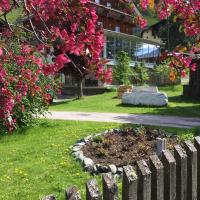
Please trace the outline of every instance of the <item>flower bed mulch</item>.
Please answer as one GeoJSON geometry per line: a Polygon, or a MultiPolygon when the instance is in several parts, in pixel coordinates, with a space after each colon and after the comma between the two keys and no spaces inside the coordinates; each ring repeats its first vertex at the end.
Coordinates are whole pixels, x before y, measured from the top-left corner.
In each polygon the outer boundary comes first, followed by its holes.
{"type": "Polygon", "coordinates": [[[143,159],[148,161],[149,156],[156,153],[156,138],[167,138],[167,149],[171,149],[178,143],[178,139],[174,136],[170,136],[169,134],[162,130],[139,127],[141,128],[134,129],[116,130],[110,131],[106,134],[94,137],[91,141],[87,142],[84,146],[82,146],[81,150],[85,156],[92,159],[95,164],[99,164],[107,166],[111,164],[117,166],[115,167],[120,167],[128,165],[135,165],[136,161],[143,159]]]}

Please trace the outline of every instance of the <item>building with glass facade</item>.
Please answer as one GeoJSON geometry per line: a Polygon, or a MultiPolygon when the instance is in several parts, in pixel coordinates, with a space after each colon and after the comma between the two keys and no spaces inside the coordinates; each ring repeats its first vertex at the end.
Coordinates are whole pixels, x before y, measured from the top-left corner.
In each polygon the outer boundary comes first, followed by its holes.
{"type": "MultiPolygon", "coordinates": [[[[102,25],[104,29],[106,42],[103,50],[102,57],[108,60],[108,65],[111,66],[117,64],[115,59],[118,52],[124,51],[128,53],[131,58],[131,66],[129,67],[133,67],[139,62],[145,62],[145,65],[150,68],[154,68],[153,67],[158,59],[160,52],[160,47],[162,43],[146,39],[140,37],[142,30],[133,23],[132,16],[123,12],[123,4],[121,4],[119,0],[93,0],[91,3],[96,9],[98,15],[99,21],[102,25]]],[[[99,81],[96,81],[93,75],[89,75],[85,81],[85,86],[95,85],[95,80],[97,86],[99,81]]],[[[74,83],[73,78],[69,76],[66,76],[61,78],[64,79],[65,85],[73,85],[74,83]]],[[[135,8],[135,13],[140,14],[136,7],[135,8]]]]}
{"type": "Polygon", "coordinates": [[[134,67],[136,63],[141,62],[145,62],[147,67],[152,68],[158,60],[158,58],[160,54],[160,44],[143,39],[133,35],[129,35],[124,33],[121,33],[105,29],[105,31],[106,43],[104,48],[103,57],[109,60],[109,65],[114,65],[116,64],[115,59],[116,55],[120,52],[123,51],[127,52],[131,59],[131,66],[134,67]]]}

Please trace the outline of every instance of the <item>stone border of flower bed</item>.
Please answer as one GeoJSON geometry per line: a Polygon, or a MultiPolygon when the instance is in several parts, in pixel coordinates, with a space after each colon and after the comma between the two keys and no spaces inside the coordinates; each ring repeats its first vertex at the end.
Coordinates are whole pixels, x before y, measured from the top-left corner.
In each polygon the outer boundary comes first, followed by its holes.
{"type": "MultiPolygon", "coordinates": [[[[93,134],[95,135],[90,135],[80,140],[75,144],[72,147],[71,145],[72,154],[76,159],[77,160],[83,164],[85,170],[93,174],[106,173],[110,172],[114,175],[121,176],[123,172],[123,167],[117,167],[116,165],[112,164],[108,165],[96,164],[94,162],[91,158],[84,156],[84,154],[82,150],[81,152],[81,148],[89,142],[94,141],[95,138],[101,136],[103,136],[108,133],[111,132],[119,133],[122,130],[120,129],[109,129],[111,130],[107,130],[101,133],[93,134]]],[[[158,156],[162,153],[163,150],[166,150],[166,146],[167,146],[166,142],[166,138],[157,138],[156,151],[158,152],[156,152],[158,156]]]]}
{"type": "Polygon", "coordinates": [[[123,168],[121,167],[117,167],[113,164],[107,166],[99,164],[94,164],[94,162],[92,159],[85,156],[84,155],[82,150],[81,152],[81,148],[85,145],[90,141],[93,141],[94,138],[100,136],[102,136],[110,132],[116,131],[119,132],[119,129],[113,129],[109,130],[106,130],[106,131],[102,133],[98,133],[94,135],[90,135],[86,137],[79,141],[71,147],[72,153],[72,154],[77,160],[83,164],[85,170],[91,173],[95,174],[102,173],[106,173],[111,172],[112,174],[116,174],[121,175],[123,171],[123,168]]]}

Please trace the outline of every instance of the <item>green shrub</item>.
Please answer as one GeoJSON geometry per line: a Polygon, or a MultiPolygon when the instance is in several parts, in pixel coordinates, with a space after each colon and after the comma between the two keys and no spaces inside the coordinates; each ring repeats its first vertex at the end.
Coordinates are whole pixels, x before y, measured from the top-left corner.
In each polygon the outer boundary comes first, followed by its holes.
{"type": "Polygon", "coordinates": [[[132,74],[132,71],[130,67],[130,63],[131,59],[128,55],[129,54],[123,51],[122,51],[117,55],[116,59],[117,63],[118,64],[113,67],[113,76],[114,80],[116,80],[119,84],[126,85],[130,85],[131,81],[130,83],[130,78],[132,74]]]}
{"type": "Polygon", "coordinates": [[[133,73],[132,78],[133,83],[137,85],[142,85],[146,84],[149,79],[149,76],[147,66],[146,68],[145,63],[136,63],[136,65],[133,69],[133,73]]]}

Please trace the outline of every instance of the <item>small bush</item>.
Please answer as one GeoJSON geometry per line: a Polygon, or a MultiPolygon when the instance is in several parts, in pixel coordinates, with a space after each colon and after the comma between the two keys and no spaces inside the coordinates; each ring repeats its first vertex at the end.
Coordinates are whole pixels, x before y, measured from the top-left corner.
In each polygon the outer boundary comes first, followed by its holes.
{"type": "Polygon", "coordinates": [[[130,63],[131,59],[126,52],[122,51],[117,55],[116,59],[117,63],[118,64],[113,67],[113,78],[121,85],[130,85],[131,81],[130,83],[130,78],[132,74],[132,71],[130,67],[130,63]]]}
{"type": "Polygon", "coordinates": [[[136,65],[133,69],[133,73],[132,78],[133,83],[137,85],[142,85],[146,84],[149,79],[148,69],[147,68],[144,63],[136,63],[136,65]]]}
{"type": "Polygon", "coordinates": [[[49,75],[49,71],[53,69],[45,69],[42,68],[42,62],[38,55],[34,53],[34,49],[26,45],[22,46],[15,45],[14,40],[9,53],[13,56],[8,58],[6,54],[2,59],[7,59],[7,62],[0,64],[0,126],[1,128],[0,132],[10,132],[19,128],[29,126],[33,124],[35,118],[44,114],[48,109],[49,105],[59,89],[58,82],[54,77],[49,75]]]}

